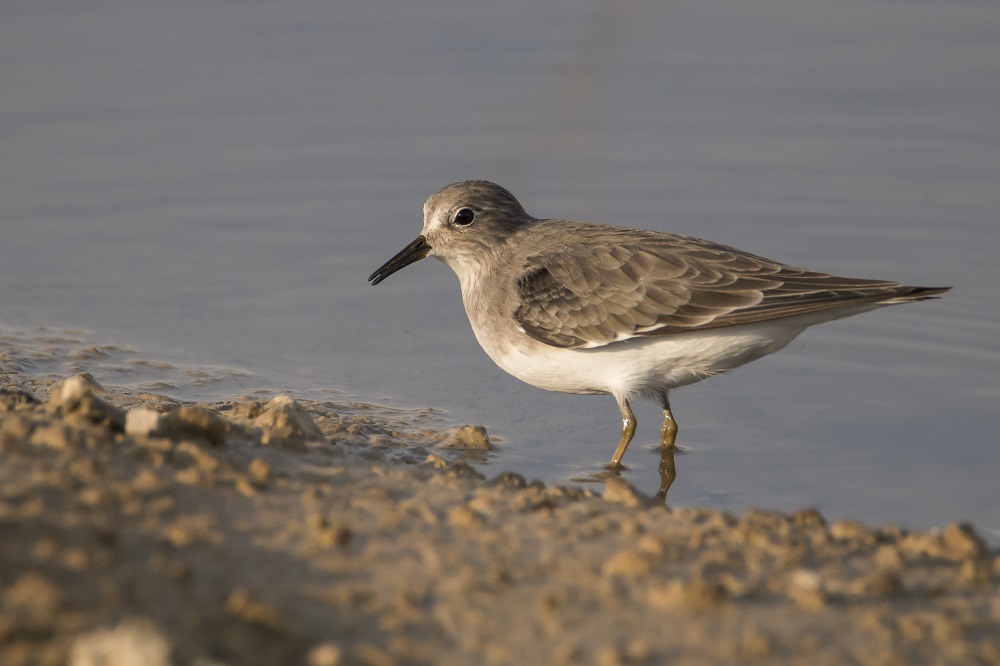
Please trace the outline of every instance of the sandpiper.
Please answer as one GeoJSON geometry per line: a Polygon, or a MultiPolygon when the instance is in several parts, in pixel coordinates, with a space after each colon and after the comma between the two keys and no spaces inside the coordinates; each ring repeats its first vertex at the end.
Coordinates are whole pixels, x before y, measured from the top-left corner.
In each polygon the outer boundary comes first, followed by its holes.
{"type": "Polygon", "coordinates": [[[616,471],[637,427],[629,401],[640,395],[660,402],[664,417],[660,438],[663,451],[673,450],[678,428],[669,404],[669,391],[740,366],[782,349],[807,327],[894,304],[927,299],[947,291],[950,287],[918,287],[882,280],[842,277],[786,265],[737,249],[690,236],[568,220],[532,218],[510,192],[490,181],[473,180],[449,184],[426,200],[422,234],[367,278],[374,286],[405,266],[431,255],[446,263],[459,277],[465,309],[479,344],[499,367],[517,378],[542,389],[581,394],[610,394],[618,401],[622,419],[621,437],[608,466],[616,471]]]}

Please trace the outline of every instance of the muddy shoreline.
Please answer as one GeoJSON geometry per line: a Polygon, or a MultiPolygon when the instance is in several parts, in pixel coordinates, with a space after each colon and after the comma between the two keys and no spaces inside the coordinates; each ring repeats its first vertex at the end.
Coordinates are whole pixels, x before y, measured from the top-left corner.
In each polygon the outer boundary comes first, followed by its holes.
{"type": "Polygon", "coordinates": [[[487,480],[464,460],[489,448],[488,434],[476,427],[408,429],[367,407],[276,398],[192,405],[160,395],[102,386],[87,376],[74,376],[55,385],[14,371],[3,376],[0,418],[0,664],[422,664],[455,663],[521,664],[794,663],[1000,663],[1000,557],[965,523],[923,533],[843,521],[831,524],[811,508],[786,515],[756,509],[739,516],[713,510],[663,506],[616,479],[590,489],[548,487],[507,472],[487,480]]]}

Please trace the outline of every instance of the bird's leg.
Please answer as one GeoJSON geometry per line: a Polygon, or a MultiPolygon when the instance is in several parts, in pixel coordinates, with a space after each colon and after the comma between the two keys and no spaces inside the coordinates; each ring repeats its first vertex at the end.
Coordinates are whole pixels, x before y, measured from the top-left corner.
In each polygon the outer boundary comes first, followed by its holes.
{"type": "Polygon", "coordinates": [[[661,454],[659,466],[660,484],[657,496],[665,500],[668,491],[677,476],[674,457],[676,449],[675,442],[678,429],[678,425],[672,414],[667,394],[663,393],[662,400],[664,415],[663,425],[661,429],[661,454]]]}
{"type": "Polygon", "coordinates": [[[678,431],[678,425],[672,414],[668,398],[665,393],[662,398],[664,419],[661,431],[661,445],[663,449],[673,449],[678,431]]]}
{"type": "Polygon", "coordinates": [[[621,460],[626,450],[634,435],[636,426],[635,417],[631,409],[627,398],[621,398],[619,401],[622,419],[622,432],[620,442],[608,466],[611,470],[617,470],[622,469],[621,460]]]}

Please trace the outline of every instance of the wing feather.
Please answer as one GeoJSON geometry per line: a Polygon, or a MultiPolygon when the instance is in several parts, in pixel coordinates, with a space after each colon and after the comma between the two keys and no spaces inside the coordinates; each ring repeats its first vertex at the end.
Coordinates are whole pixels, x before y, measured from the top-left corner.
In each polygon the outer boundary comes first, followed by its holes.
{"type": "Polygon", "coordinates": [[[542,248],[526,257],[522,271],[516,282],[518,298],[513,316],[526,333],[545,344],[567,348],[595,347],[638,336],[654,336],[752,323],[816,312],[861,303],[921,297],[910,293],[917,289],[886,281],[841,277],[784,265],[743,251],[691,237],[580,224],[583,231],[572,243],[562,243],[554,248],[542,248]]]}

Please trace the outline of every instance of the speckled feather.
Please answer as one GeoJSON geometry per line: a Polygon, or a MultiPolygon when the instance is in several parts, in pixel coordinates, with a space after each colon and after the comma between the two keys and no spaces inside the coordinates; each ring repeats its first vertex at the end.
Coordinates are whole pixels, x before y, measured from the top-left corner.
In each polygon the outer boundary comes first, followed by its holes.
{"type": "Polygon", "coordinates": [[[938,291],[886,281],[842,277],[785,265],[747,252],[689,236],[561,220],[542,220],[518,232],[532,235],[535,249],[525,260],[522,273],[516,280],[519,301],[513,316],[527,334],[544,343],[563,348],[594,347],[639,336],[653,336],[753,323],[864,303],[924,298],[938,291]]]}

